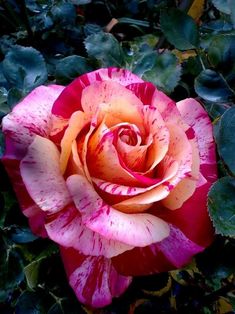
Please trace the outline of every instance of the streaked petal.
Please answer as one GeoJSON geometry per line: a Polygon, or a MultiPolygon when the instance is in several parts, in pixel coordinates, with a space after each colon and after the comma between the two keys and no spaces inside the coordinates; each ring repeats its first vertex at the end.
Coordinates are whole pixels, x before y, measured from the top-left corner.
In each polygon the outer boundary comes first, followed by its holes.
{"type": "Polygon", "coordinates": [[[82,220],[87,227],[105,237],[111,239],[135,246],[145,246],[155,242],[157,242],[168,236],[169,232],[168,224],[162,220],[149,214],[134,214],[130,215],[118,211],[103,202],[103,201],[95,191],[88,181],[84,177],[77,175],[73,175],[67,179],[68,188],[76,206],[81,214],[82,220]]]}
{"type": "Polygon", "coordinates": [[[126,170],[121,166],[117,151],[113,145],[114,135],[107,127],[103,122],[100,125],[92,135],[89,140],[87,148],[88,149],[87,156],[87,163],[91,176],[97,177],[106,181],[110,181],[114,183],[120,183],[134,185],[132,184],[137,184],[138,181],[126,170]]]}
{"type": "Polygon", "coordinates": [[[30,226],[33,233],[44,238],[48,236],[44,226],[45,213],[37,206],[30,196],[22,180],[20,172],[20,161],[13,159],[9,159],[5,157],[2,160],[4,166],[7,171],[13,185],[14,190],[16,194],[20,207],[26,217],[28,217],[30,226]]]}
{"type": "Polygon", "coordinates": [[[55,102],[53,106],[52,111],[53,115],[62,117],[64,120],[69,119],[73,112],[80,110],[82,110],[81,103],[81,97],[83,89],[88,86],[95,82],[108,81],[113,81],[125,86],[132,83],[139,82],[144,82],[140,78],[129,71],[124,69],[114,68],[116,67],[111,67],[106,69],[100,69],[83,75],[76,79],[70,84],[68,85],[60,96],[55,102]]]}
{"type": "Polygon", "coordinates": [[[35,136],[34,140],[28,148],[28,151],[26,155],[22,160],[20,166],[21,176],[28,192],[37,205],[43,210],[51,213],[59,211],[71,201],[64,179],[60,172],[59,163],[59,152],[54,144],[49,140],[39,136],[35,136]]]}
{"type": "Polygon", "coordinates": [[[61,142],[60,166],[60,167],[62,175],[65,172],[67,164],[72,148],[72,144],[82,129],[86,124],[88,122],[83,111],[77,111],[72,114],[72,115],[69,121],[68,127],[65,132],[61,142]]]}
{"type": "Polygon", "coordinates": [[[92,117],[99,107],[105,119],[105,124],[109,127],[121,122],[125,122],[132,123],[138,126],[141,131],[143,130],[143,126],[142,103],[133,93],[120,84],[113,81],[106,81],[102,82],[96,82],[89,86],[84,89],[82,93],[82,97],[81,102],[84,112],[92,117]]]}
{"type": "Polygon", "coordinates": [[[149,171],[155,168],[157,164],[161,161],[166,154],[168,150],[169,143],[170,137],[168,129],[165,124],[159,112],[156,107],[150,106],[145,106],[143,109],[144,120],[144,124],[148,134],[149,134],[153,137],[153,141],[148,151],[148,157],[146,161],[147,165],[146,166],[146,171],[149,171]]]}
{"type": "Polygon", "coordinates": [[[70,206],[65,208],[65,210],[61,211],[56,215],[49,218],[45,225],[48,235],[52,240],[61,245],[65,247],[72,247],[77,250],[86,255],[99,256],[104,256],[108,258],[115,256],[133,248],[134,247],[117,241],[107,239],[103,237],[99,234],[89,229],[84,225],[82,221],[81,216],[78,211],[74,206],[70,206]]]}
{"type": "Polygon", "coordinates": [[[164,208],[160,209],[158,206],[151,212],[166,221],[176,226],[192,241],[196,243],[201,246],[205,247],[209,245],[212,241],[214,237],[214,232],[211,221],[208,214],[207,207],[207,195],[211,185],[211,183],[207,183],[197,188],[191,197],[183,203],[183,205],[178,209],[174,211],[164,208]]]}
{"type": "Polygon", "coordinates": [[[138,275],[146,275],[154,273],[168,271],[173,269],[182,267],[191,261],[192,257],[203,250],[205,248],[198,245],[187,238],[181,231],[181,230],[172,225],[170,227],[170,235],[162,241],[158,243],[142,248],[136,248],[130,251],[124,253],[112,259],[114,265],[118,272],[125,275],[137,276],[138,275]],[[141,261],[141,263],[137,263],[134,261],[141,261]]]}
{"type": "Polygon", "coordinates": [[[186,123],[192,127],[195,132],[198,142],[200,157],[200,171],[202,174],[208,181],[213,182],[217,179],[217,170],[216,161],[215,146],[213,136],[212,124],[208,115],[199,102],[192,98],[188,98],[177,103],[177,107],[186,123]]]}
{"type": "Polygon", "coordinates": [[[20,160],[25,155],[28,146],[32,143],[35,134],[45,137],[49,136],[50,126],[50,117],[51,119],[50,111],[55,100],[61,93],[64,87],[57,85],[51,85],[49,86],[41,86],[36,88],[17,105],[14,108],[12,112],[3,118],[2,125],[3,133],[5,134],[6,144],[5,157],[20,160]]]}
{"type": "Polygon", "coordinates": [[[71,286],[80,302],[96,308],[100,308],[110,304],[113,297],[118,297],[127,289],[131,282],[131,277],[119,275],[112,265],[111,260],[103,257],[96,257],[84,255],[74,249],[61,247],[61,254],[66,272],[71,286]]]}
{"type": "Polygon", "coordinates": [[[199,173],[200,162],[198,146],[196,139],[194,138],[190,139],[189,142],[191,144],[192,150],[192,164],[191,171],[188,177],[183,178],[170,193],[166,198],[162,201],[163,205],[170,209],[175,209],[180,208],[187,199],[192,196],[195,190],[200,176],[199,173]]]}

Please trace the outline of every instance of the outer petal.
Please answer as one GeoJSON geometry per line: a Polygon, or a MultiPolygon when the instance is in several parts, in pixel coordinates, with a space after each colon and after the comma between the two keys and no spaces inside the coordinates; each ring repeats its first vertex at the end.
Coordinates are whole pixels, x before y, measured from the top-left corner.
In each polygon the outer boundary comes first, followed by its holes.
{"type": "Polygon", "coordinates": [[[88,86],[95,82],[108,81],[114,81],[120,84],[125,86],[129,84],[139,82],[144,82],[140,78],[129,71],[124,69],[120,69],[112,67],[105,69],[100,69],[83,75],[78,78],[71,83],[66,88],[60,96],[56,101],[52,109],[52,113],[57,116],[59,116],[65,119],[69,119],[72,113],[75,111],[81,110],[81,97],[83,89],[88,86]]]}
{"type": "Polygon", "coordinates": [[[5,117],[2,122],[2,128],[5,135],[6,145],[5,153],[2,160],[9,175],[21,207],[25,215],[29,218],[29,222],[32,230],[35,234],[45,237],[46,235],[46,231],[44,227],[44,219],[45,213],[37,206],[29,195],[22,181],[19,168],[21,159],[26,154],[28,146],[33,142],[36,133],[43,136],[48,136],[50,125],[50,113],[53,103],[62,91],[64,87],[57,85],[51,85],[49,86],[41,86],[36,88],[17,105],[14,108],[12,112],[5,117]]]}
{"type": "Polygon", "coordinates": [[[42,237],[46,237],[47,235],[44,225],[45,214],[35,203],[29,195],[26,189],[21,177],[19,168],[21,163],[17,160],[3,158],[3,163],[13,184],[14,189],[21,208],[25,216],[29,217],[29,223],[32,230],[35,234],[42,237]]]}
{"type": "Polygon", "coordinates": [[[194,243],[190,240],[177,228],[171,225],[170,228],[170,235],[165,239],[159,243],[153,244],[144,248],[136,248],[128,252],[126,252],[112,259],[114,265],[118,272],[127,275],[144,275],[171,270],[175,268],[179,268],[185,265],[190,262],[191,258],[196,254],[202,251],[204,248],[194,243]],[[142,261],[137,263],[134,261],[142,261]]]}
{"type": "Polygon", "coordinates": [[[20,168],[23,181],[30,195],[37,205],[43,210],[52,213],[59,211],[71,201],[65,182],[60,172],[59,163],[59,153],[55,145],[50,140],[36,135],[33,143],[28,147],[28,152],[21,162],[20,168]]]}
{"type": "Polygon", "coordinates": [[[77,297],[81,302],[96,308],[105,306],[111,303],[113,297],[118,297],[127,289],[131,282],[131,277],[126,277],[118,274],[112,265],[111,260],[103,257],[93,257],[84,255],[73,249],[69,248],[68,249],[61,247],[61,254],[66,272],[69,279],[69,282],[77,297]]]}
{"type": "Polygon", "coordinates": [[[77,175],[73,175],[67,179],[67,184],[76,206],[82,215],[82,219],[85,225],[92,230],[109,239],[111,239],[135,246],[145,246],[160,241],[169,235],[169,228],[167,223],[160,219],[149,214],[126,214],[118,211],[103,202],[103,201],[95,191],[94,189],[84,177],[77,175]]]}
{"type": "Polygon", "coordinates": [[[32,143],[35,134],[45,137],[49,135],[50,126],[51,110],[54,101],[60,94],[64,87],[56,85],[49,86],[41,86],[36,88],[17,105],[14,107],[13,111],[4,118],[2,123],[3,129],[6,139],[6,149],[4,158],[8,158],[21,159],[25,154],[28,146],[32,143]]]}
{"type": "Polygon", "coordinates": [[[200,171],[203,175],[208,181],[213,183],[217,178],[216,156],[215,151],[215,146],[213,136],[212,124],[206,112],[203,108],[200,103],[195,100],[191,98],[188,98],[177,103],[177,107],[186,123],[192,127],[195,132],[198,142],[200,157],[200,171]]]}
{"type": "Polygon", "coordinates": [[[191,240],[201,246],[205,247],[209,245],[213,240],[214,232],[207,210],[207,196],[211,183],[207,183],[197,188],[192,196],[185,202],[181,208],[174,211],[168,210],[164,208],[160,210],[156,208],[155,214],[160,217],[166,221],[175,225],[191,240]]]}
{"type": "Polygon", "coordinates": [[[61,245],[65,247],[72,247],[77,250],[86,255],[99,256],[104,256],[108,258],[115,256],[133,248],[133,247],[120,242],[107,239],[89,229],[83,224],[81,216],[76,208],[72,205],[66,208],[62,211],[47,220],[46,224],[46,228],[48,235],[52,240],[61,245]]]}

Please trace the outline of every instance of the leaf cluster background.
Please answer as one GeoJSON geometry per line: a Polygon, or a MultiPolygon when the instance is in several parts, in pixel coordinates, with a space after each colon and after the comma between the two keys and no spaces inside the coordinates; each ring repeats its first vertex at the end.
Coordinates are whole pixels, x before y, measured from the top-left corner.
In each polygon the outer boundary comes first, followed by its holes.
{"type": "MultiPolygon", "coordinates": [[[[132,314],[149,313],[235,313],[235,131],[235,9],[234,0],[121,0],[102,1],[94,0],[0,0],[0,116],[1,120],[13,108],[15,104],[37,86],[52,83],[65,85],[81,74],[91,71],[100,67],[115,66],[129,69],[146,80],[152,82],[176,101],[192,96],[202,101],[214,125],[214,135],[217,146],[219,178],[210,191],[208,197],[209,213],[216,230],[217,236],[212,246],[195,258],[191,265],[183,269],[152,276],[135,278],[133,283],[126,293],[105,309],[93,311],[79,304],[67,283],[57,247],[48,240],[36,238],[30,231],[26,219],[21,213],[9,181],[1,164],[0,169],[0,313],[52,313],[128,313],[132,314]]],[[[4,139],[0,130],[0,156],[4,151],[4,139]]]]}

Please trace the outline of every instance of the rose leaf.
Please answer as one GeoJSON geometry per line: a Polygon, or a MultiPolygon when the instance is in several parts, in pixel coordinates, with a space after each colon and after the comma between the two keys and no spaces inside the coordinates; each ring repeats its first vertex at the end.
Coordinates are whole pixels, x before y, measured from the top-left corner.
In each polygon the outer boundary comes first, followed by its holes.
{"type": "Polygon", "coordinates": [[[31,47],[24,47],[15,45],[7,54],[3,62],[3,72],[8,82],[13,86],[17,88],[21,89],[26,93],[30,91],[34,88],[46,82],[47,78],[47,70],[45,62],[43,57],[40,52],[35,49],[31,47]]]}
{"type": "Polygon", "coordinates": [[[197,94],[204,99],[208,101],[224,103],[230,101],[235,97],[235,92],[229,87],[228,83],[223,75],[215,71],[210,69],[206,69],[201,72],[196,78],[194,83],[194,87],[197,94]]]}
{"type": "Polygon", "coordinates": [[[214,35],[213,39],[210,44],[208,52],[208,58],[211,64],[215,67],[220,71],[229,73],[231,71],[235,72],[235,66],[234,62],[235,56],[235,35],[228,35],[220,34],[215,36],[214,35]]]}
{"type": "Polygon", "coordinates": [[[171,8],[172,9],[162,10],[160,16],[160,22],[162,30],[168,41],[178,49],[183,50],[193,49],[199,46],[199,32],[196,24],[194,20],[190,16],[183,12],[177,9],[171,8]]]}
{"type": "Polygon", "coordinates": [[[231,177],[227,176],[220,179],[214,184],[209,192],[208,197],[208,203],[209,213],[211,218],[217,234],[220,234],[226,236],[235,237],[235,179],[231,177]]]}
{"type": "Polygon", "coordinates": [[[216,132],[216,140],[219,154],[231,172],[235,175],[235,160],[234,156],[235,148],[235,136],[234,138],[235,130],[235,107],[233,107],[229,109],[225,111],[225,112],[222,116],[219,122],[218,128],[216,132]]]}
{"type": "Polygon", "coordinates": [[[73,55],[66,57],[59,60],[56,66],[56,72],[55,74],[57,83],[61,84],[65,84],[64,85],[69,83],[77,77],[85,73],[92,71],[92,67],[89,64],[86,58],[76,55],[73,55]]]}
{"type": "Polygon", "coordinates": [[[101,66],[107,67],[110,66],[115,66],[122,67],[124,64],[124,54],[122,48],[119,43],[113,35],[106,33],[102,32],[98,32],[100,33],[89,35],[85,40],[85,45],[88,55],[96,59],[100,62],[101,66]]]}
{"type": "Polygon", "coordinates": [[[178,83],[180,79],[181,75],[181,67],[176,56],[172,53],[169,51],[167,51],[163,53],[158,55],[156,53],[156,57],[155,62],[151,70],[145,72],[143,78],[148,81],[152,82],[154,84],[160,89],[169,94],[170,93],[172,92],[178,83]]]}

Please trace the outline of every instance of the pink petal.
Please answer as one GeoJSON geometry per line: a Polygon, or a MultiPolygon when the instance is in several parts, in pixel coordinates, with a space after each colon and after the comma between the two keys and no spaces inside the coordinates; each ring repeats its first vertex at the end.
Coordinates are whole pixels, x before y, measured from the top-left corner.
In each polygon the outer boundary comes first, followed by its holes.
{"type": "Polygon", "coordinates": [[[127,289],[131,282],[131,277],[126,277],[118,274],[112,265],[111,260],[101,257],[86,256],[75,250],[70,248],[65,248],[61,247],[61,254],[66,272],[69,279],[69,282],[80,302],[81,302],[95,308],[100,308],[110,304],[113,297],[118,297],[127,289]]]}
{"type": "Polygon", "coordinates": [[[120,123],[110,129],[114,134],[114,144],[118,154],[121,158],[127,167],[131,169],[136,171],[140,171],[145,169],[145,161],[148,148],[152,144],[152,139],[149,137],[143,145],[141,135],[139,130],[135,125],[128,123],[120,123]]]}
{"type": "Polygon", "coordinates": [[[42,237],[47,237],[47,234],[44,225],[45,214],[35,203],[29,195],[22,180],[20,173],[19,166],[20,168],[20,164],[19,160],[9,159],[5,157],[2,160],[4,166],[7,171],[10,178],[19,203],[24,215],[28,217],[31,229],[33,232],[35,234],[42,237]]]}
{"type": "Polygon", "coordinates": [[[84,177],[77,175],[73,175],[68,178],[67,181],[68,188],[76,206],[81,214],[83,223],[92,230],[109,239],[122,242],[134,246],[145,246],[159,241],[168,236],[169,229],[168,225],[162,220],[149,214],[126,214],[118,211],[106,204],[102,200],[91,185],[84,177]]]}
{"type": "Polygon", "coordinates": [[[133,92],[142,102],[145,105],[153,106],[157,108],[161,113],[165,112],[167,108],[173,108],[172,103],[175,107],[175,103],[165,94],[156,88],[152,83],[146,82],[136,82],[127,86],[127,88],[133,92]]]}
{"type": "Polygon", "coordinates": [[[114,265],[118,272],[125,275],[137,276],[138,275],[146,275],[158,272],[168,271],[173,269],[182,267],[190,262],[193,256],[198,253],[205,249],[190,240],[177,228],[170,224],[170,235],[162,241],[158,243],[142,248],[136,248],[130,251],[124,253],[112,259],[114,265]],[[142,261],[138,263],[134,261],[142,261]]]}
{"type": "MultiPolygon", "coordinates": [[[[120,183],[133,185],[139,183],[128,171],[124,169],[120,163],[119,157],[116,149],[113,144],[114,135],[103,122],[90,137],[87,149],[87,163],[91,176],[115,183],[120,183]]],[[[85,147],[85,143],[83,146],[85,147]]]]}
{"type": "Polygon", "coordinates": [[[50,124],[50,112],[54,101],[60,94],[64,87],[57,85],[51,85],[49,86],[41,86],[36,88],[17,105],[14,108],[12,112],[3,118],[2,126],[6,139],[6,150],[4,156],[8,158],[21,159],[25,155],[28,146],[32,143],[35,134],[45,137],[49,136],[50,124]]]}
{"type": "Polygon", "coordinates": [[[200,164],[200,171],[203,175],[208,181],[213,182],[217,179],[217,170],[216,163],[215,146],[213,136],[212,124],[206,112],[200,104],[195,99],[189,98],[177,103],[177,107],[186,123],[192,127],[195,132],[198,142],[201,163],[200,164]]]}
{"type": "Polygon", "coordinates": [[[180,208],[187,199],[192,196],[196,188],[197,182],[199,179],[199,171],[200,161],[197,141],[195,140],[197,139],[193,138],[188,141],[191,145],[192,149],[192,164],[191,171],[189,177],[183,178],[170,193],[162,202],[162,203],[166,207],[170,209],[175,209],[180,208]]]}
{"type": "Polygon", "coordinates": [[[81,107],[81,96],[84,88],[96,82],[107,81],[113,81],[125,86],[132,83],[139,82],[143,82],[140,78],[129,71],[124,69],[120,69],[112,67],[105,69],[101,69],[82,75],[67,86],[59,98],[55,102],[52,109],[52,113],[56,116],[60,116],[64,119],[69,119],[73,112],[83,109],[81,107]]]}
{"type": "Polygon", "coordinates": [[[208,214],[207,207],[207,195],[210,189],[211,183],[207,182],[207,183],[197,188],[192,196],[186,201],[184,203],[181,208],[174,211],[169,210],[166,208],[162,208],[162,209],[158,206],[151,212],[166,221],[176,226],[192,241],[196,243],[201,246],[205,247],[209,245],[212,241],[214,236],[214,232],[211,221],[208,214]]]}
{"type": "Polygon", "coordinates": [[[148,151],[147,168],[148,172],[149,171],[155,168],[157,164],[161,161],[166,154],[168,150],[169,144],[169,132],[159,112],[156,107],[150,106],[146,106],[143,108],[144,122],[145,127],[147,130],[147,134],[149,134],[153,137],[153,141],[148,151]]]}
{"type": "Polygon", "coordinates": [[[142,102],[130,91],[120,84],[113,81],[106,81],[102,82],[96,82],[89,86],[84,89],[82,93],[82,97],[81,102],[84,112],[93,117],[99,107],[102,113],[105,118],[105,124],[109,127],[121,122],[126,122],[134,124],[142,131],[143,127],[142,102]]]}
{"type": "Polygon", "coordinates": [[[26,155],[22,160],[20,166],[21,176],[28,192],[37,205],[43,210],[52,213],[59,211],[71,201],[65,182],[59,168],[59,152],[54,144],[49,140],[39,136],[35,136],[34,140],[28,148],[28,151],[26,155]]]}
{"type": "Polygon", "coordinates": [[[115,256],[133,248],[133,247],[120,242],[107,239],[103,237],[99,234],[89,229],[84,225],[82,221],[81,216],[78,211],[74,206],[70,206],[65,208],[65,210],[61,211],[57,215],[50,218],[46,224],[46,228],[49,238],[61,245],[65,247],[72,247],[77,250],[86,255],[99,256],[104,256],[108,258],[115,256]]]}

